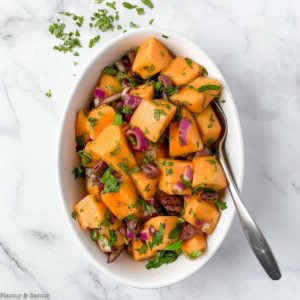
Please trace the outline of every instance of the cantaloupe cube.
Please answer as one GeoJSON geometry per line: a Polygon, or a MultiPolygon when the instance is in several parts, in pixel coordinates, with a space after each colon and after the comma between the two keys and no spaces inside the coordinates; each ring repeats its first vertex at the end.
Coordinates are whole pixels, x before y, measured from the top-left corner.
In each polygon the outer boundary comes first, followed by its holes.
{"type": "Polygon", "coordinates": [[[148,84],[139,85],[136,87],[130,90],[130,94],[141,97],[142,100],[152,100],[154,97],[154,89],[152,84],[150,83],[146,83],[148,84]]]}
{"type": "Polygon", "coordinates": [[[112,124],[114,119],[115,113],[114,109],[110,106],[106,105],[103,105],[96,108],[92,109],[89,113],[87,121],[88,121],[88,127],[91,140],[95,140],[96,138],[103,129],[107,126],[112,124]]]}
{"type": "Polygon", "coordinates": [[[89,229],[98,228],[100,223],[104,220],[105,216],[106,207],[102,200],[101,199],[95,195],[88,195],[80,201],[74,206],[74,211],[76,212],[77,218],[78,221],[81,227],[81,229],[89,229]]]}
{"type": "Polygon", "coordinates": [[[142,197],[146,200],[154,196],[156,192],[158,179],[150,179],[146,177],[142,171],[139,172],[130,174],[136,187],[142,197]]]}
{"type": "Polygon", "coordinates": [[[90,168],[94,166],[100,159],[100,158],[99,154],[95,151],[94,152],[95,141],[89,141],[86,145],[83,151],[78,152],[81,159],[82,164],[84,167],[88,167],[90,168]]]}
{"type": "Polygon", "coordinates": [[[192,162],[178,160],[174,159],[164,158],[158,160],[158,166],[160,173],[158,186],[160,190],[164,191],[166,193],[174,195],[176,194],[179,195],[187,195],[191,194],[191,189],[188,187],[184,188],[181,192],[174,190],[174,186],[175,186],[177,182],[182,182],[182,177],[186,168],[188,167],[192,168],[193,166],[192,162]]]}
{"type": "Polygon", "coordinates": [[[122,91],[122,85],[119,79],[116,77],[109,74],[103,73],[100,78],[99,87],[101,90],[105,91],[105,97],[107,97],[111,95],[122,91]]]}
{"type": "Polygon", "coordinates": [[[131,126],[140,128],[148,139],[153,142],[157,142],[170,122],[174,115],[176,111],[176,106],[172,104],[165,100],[158,99],[150,101],[146,100],[142,101],[133,114],[130,123],[131,126]]]}
{"type": "Polygon", "coordinates": [[[172,60],[168,66],[161,71],[161,74],[169,77],[176,86],[186,84],[191,81],[197,77],[202,75],[203,73],[203,67],[191,59],[184,57],[176,57],[176,58],[172,60]]]}
{"type": "Polygon", "coordinates": [[[101,196],[103,201],[114,215],[121,220],[130,215],[134,214],[138,211],[137,204],[137,195],[135,187],[130,177],[126,176],[127,177],[122,177],[122,181],[119,186],[119,188],[117,192],[102,193],[101,196]]]}
{"type": "Polygon", "coordinates": [[[195,118],[201,133],[202,139],[204,144],[209,145],[213,144],[218,138],[220,134],[222,129],[218,119],[214,111],[211,106],[212,105],[208,105],[201,113],[195,115],[195,118]]]}
{"type": "Polygon", "coordinates": [[[142,152],[136,151],[134,153],[135,158],[138,165],[141,165],[151,161],[154,161],[167,156],[168,153],[167,148],[165,145],[165,144],[158,143],[156,144],[150,144],[147,150],[142,152]]]}
{"type": "Polygon", "coordinates": [[[187,222],[191,224],[198,229],[207,234],[211,234],[215,228],[220,217],[220,213],[216,206],[212,203],[207,201],[202,200],[199,195],[193,195],[185,197],[184,212],[182,218],[187,222]]]}
{"type": "Polygon", "coordinates": [[[183,242],[181,248],[183,253],[187,258],[191,259],[195,259],[200,256],[207,246],[206,237],[197,233],[194,237],[190,239],[183,242]]]}
{"type": "Polygon", "coordinates": [[[100,133],[94,142],[92,147],[92,151],[101,159],[111,166],[118,172],[124,175],[129,175],[131,169],[136,166],[136,162],[134,156],[129,147],[123,131],[121,127],[116,125],[107,125],[100,133]]]}
{"type": "Polygon", "coordinates": [[[158,73],[169,64],[172,59],[172,57],[170,53],[166,47],[156,39],[152,37],[150,37],[140,46],[138,50],[132,67],[133,71],[140,75],[144,80],[158,73]]]}
{"type": "Polygon", "coordinates": [[[199,187],[208,188],[216,190],[220,190],[226,187],[227,185],[226,179],[225,175],[221,166],[217,160],[214,156],[204,156],[202,157],[194,157],[193,160],[194,173],[193,180],[193,184],[192,182],[193,187],[199,187]]]}
{"type": "Polygon", "coordinates": [[[199,77],[191,82],[186,86],[180,89],[178,93],[172,95],[170,98],[171,101],[179,105],[182,105],[188,108],[191,112],[198,113],[205,109],[210,102],[221,93],[222,87],[219,81],[206,77],[199,77]]]}
{"type": "Polygon", "coordinates": [[[150,219],[143,224],[142,232],[147,232],[148,238],[146,241],[147,246],[145,254],[140,254],[139,248],[143,245],[139,240],[134,240],[132,244],[133,246],[133,256],[134,260],[141,260],[146,259],[154,255],[158,250],[162,250],[175,241],[180,237],[178,236],[173,239],[170,237],[170,233],[174,230],[179,222],[178,217],[174,216],[158,216],[150,219]],[[156,232],[160,230],[162,233],[162,239],[161,243],[157,244],[153,244],[153,238],[149,231],[150,226],[153,226],[156,232]]]}
{"type": "Polygon", "coordinates": [[[172,122],[169,127],[169,152],[170,156],[179,156],[184,155],[202,150],[203,146],[199,131],[196,123],[192,114],[185,108],[181,108],[181,118],[189,121],[190,123],[186,136],[186,144],[180,139],[179,128],[179,122],[172,122]]]}
{"type": "Polygon", "coordinates": [[[83,109],[79,111],[77,115],[75,129],[75,134],[76,142],[79,147],[83,147],[89,140],[90,139],[89,134],[87,121],[88,117],[88,112],[84,109],[83,109]]]}

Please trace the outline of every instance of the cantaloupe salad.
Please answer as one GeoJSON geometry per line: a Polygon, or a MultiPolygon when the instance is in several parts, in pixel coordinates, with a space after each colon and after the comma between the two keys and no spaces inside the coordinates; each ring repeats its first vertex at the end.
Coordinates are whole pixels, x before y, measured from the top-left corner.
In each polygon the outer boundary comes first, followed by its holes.
{"type": "Polygon", "coordinates": [[[226,203],[221,199],[227,184],[225,176],[214,150],[222,128],[217,116],[210,103],[218,100],[222,90],[222,84],[216,79],[209,77],[207,70],[201,63],[183,55],[177,56],[157,38],[150,37],[137,48],[130,49],[118,60],[104,68],[99,75],[99,85],[95,90],[93,99],[87,99],[87,105],[78,112],[75,122],[76,149],[80,164],[73,169],[75,177],[85,181],[86,196],[75,204],[72,215],[82,230],[90,231],[91,239],[101,251],[107,255],[107,263],[113,262],[123,252],[131,257],[133,262],[147,260],[145,267],[149,269],[174,262],[182,252],[187,259],[200,259],[209,245],[207,237],[213,233],[221,216],[221,211],[226,208],[226,203]]]}

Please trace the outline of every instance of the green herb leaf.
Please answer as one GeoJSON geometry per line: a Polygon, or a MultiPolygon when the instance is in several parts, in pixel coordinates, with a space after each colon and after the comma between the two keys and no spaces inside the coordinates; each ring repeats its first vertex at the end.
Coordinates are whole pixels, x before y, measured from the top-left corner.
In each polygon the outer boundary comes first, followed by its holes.
{"type": "Polygon", "coordinates": [[[116,2],[106,2],[106,6],[107,6],[115,10],[116,10],[116,5],[115,7],[116,2]]]}
{"type": "Polygon", "coordinates": [[[139,15],[143,15],[145,11],[144,12],[144,8],[142,8],[138,7],[137,9],[136,7],[136,10],[138,14],[139,15]]]}
{"type": "Polygon", "coordinates": [[[95,44],[100,41],[100,35],[95,36],[94,38],[90,39],[89,44],[89,48],[95,47],[94,46],[95,44]]]}
{"type": "Polygon", "coordinates": [[[131,21],[130,23],[130,27],[133,28],[138,28],[138,25],[131,21]]]}
{"type": "Polygon", "coordinates": [[[110,153],[111,156],[116,156],[120,151],[120,143],[118,142],[115,147],[110,153]]]}
{"type": "Polygon", "coordinates": [[[208,75],[208,71],[207,70],[203,65],[202,68],[203,75],[207,76],[208,75]]]}
{"type": "Polygon", "coordinates": [[[110,66],[106,67],[105,67],[102,72],[103,73],[108,74],[114,76],[116,76],[118,73],[118,71],[112,67],[110,66]]]}
{"type": "Polygon", "coordinates": [[[164,88],[164,91],[168,97],[169,97],[174,94],[178,93],[179,90],[178,87],[170,87],[172,86],[164,88]]]}
{"type": "Polygon", "coordinates": [[[91,127],[95,127],[97,125],[98,119],[94,117],[90,117],[89,116],[88,121],[91,127]]]}
{"type": "Polygon", "coordinates": [[[102,193],[109,193],[118,192],[120,184],[113,174],[114,171],[110,166],[104,173],[100,179],[100,182],[104,184],[104,191],[103,189],[102,193]]]}
{"type": "Polygon", "coordinates": [[[77,218],[77,212],[75,211],[74,210],[71,214],[72,217],[75,221],[77,218]]]}
{"type": "Polygon", "coordinates": [[[193,61],[193,60],[189,58],[185,58],[185,60],[187,64],[190,68],[194,68],[192,67],[193,61]]]}
{"type": "Polygon", "coordinates": [[[154,6],[151,0],[141,0],[141,2],[147,6],[152,9],[154,8],[154,6]]]}
{"type": "Polygon", "coordinates": [[[154,112],[154,118],[157,122],[158,120],[159,122],[161,115],[167,115],[165,111],[160,109],[155,109],[154,112]]]}
{"type": "Polygon", "coordinates": [[[52,91],[49,89],[46,93],[45,91],[45,96],[49,98],[52,97],[52,91]]]}
{"type": "Polygon", "coordinates": [[[115,230],[109,230],[109,234],[108,245],[110,246],[114,245],[114,244],[117,240],[117,236],[115,230]]]}
{"type": "Polygon", "coordinates": [[[96,241],[98,240],[98,229],[92,229],[91,232],[91,240],[96,241]]]}
{"type": "Polygon", "coordinates": [[[195,259],[199,257],[203,252],[199,250],[192,250],[192,252],[190,253],[186,253],[187,256],[191,259],[195,259]]]}
{"type": "Polygon", "coordinates": [[[134,249],[140,253],[138,254],[145,254],[147,252],[148,248],[147,244],[145,243],[143,243],[141,247],[136,249],[134,249]]]}
{"type": "Polygon", "coordinates": [[[82,167],[74,167],[72,172],[74,175],[74,179],[76,179],[80,177],[84,177],[84,169],[83,171],[82,167]]]}
{"type": "Polygon", "coordinates": [[[169,237],[169,239],[173,239],[171,240],[179,238],[180,235],[183,227],[183,224],[181,223],[177,223],[174,229],[170,232],[169,237]]]}
{"type": "Polygon", "coordinates": [[[78,27],[81,27],[82,26],[84,22],[84,18],[83,16],[79,16],[75,14],[68,12],[59,12],[59,14],[69,17],[72,17],[73,20],[78,27]]]}
{"type": "Polygon", "coordinates": [[[220,88],[220,86],[207,84],[205,85],[204,85],[198,88],[198,92],[203,92],[207,90],[219,90],[220,88]]]}
{"type": "Polygon", "coordinates": [[[152,25],[154,21],[154,19],[150,19],[149,21],[149,25],[152,25]]]}
{"type": "Polygon", "coordinates": [[[177,241],[171,244],[164,249],[164,251],[176,251],[181,250],[182,241],[181,240],[177,240],[177,241]]]}
{"type": "Polygon", "coordinates": [[[163,239],[164,224],[162,223],[160,223],[159,227],[152,239],[149,243],[149,246],[152,251],[153,247],[162,243],[163,239]]]}
{"type": "Polygon", "coordinates": [[[132,5],[132,4],[127,2],[123,2],[122,4],[125,8],[130,9],[138,8],[137,7],[137,5],[132,5]]]}
{"type": "Polygon", "coordinates": [[[173,174],[173,169],[171,168],[166,168],[165,173],[166,176],[173,174]]]}
{"type": "Polygon", "coordinates": [[[155,255],[146,265],[147,270],[148,269],[161,267],[160,266],[163,264],[168,264],[173,262],[177,259],[178,255],[177,252],[173,251],[158,251],[155,255]]]}
{"type": "Polygon", "coordinates": [[[86,152],[82,150],[78,152],[78,154],[81,159],[81,163],[83,167],[87,167],[87,165],[91,163],[92,159],[92,158],[91,154],[86,152]]]}
{"type": "Polygon", "coordinates": [[[167,39],[170,38],[166,35],[162,35],[163,38],[167,39]]]}
{"type": "Polygon", "coordinates": [[[110,29],[113,30],[114,26],[115,18],[113,15],[109,15],[107,10],[105,9],[98,9],[91,17],[89,25],[92,28],[97,28],[102,31],[106,31],[110,29]]]}
{"type": "Polygon", "coordinates": [[[122,125],[123,123],[122,115],[118,113],[116,113],[114,117],[113,122],[112,124],[115,125],[122,125]]]}
{"type": "Polygon", "coordinates": [[[224,210],[228,207],[227,206],[226,202],[225,202],[221,200],[218,199],[214,201],[214,204],[217,206],[220,211],[224,210]]]}

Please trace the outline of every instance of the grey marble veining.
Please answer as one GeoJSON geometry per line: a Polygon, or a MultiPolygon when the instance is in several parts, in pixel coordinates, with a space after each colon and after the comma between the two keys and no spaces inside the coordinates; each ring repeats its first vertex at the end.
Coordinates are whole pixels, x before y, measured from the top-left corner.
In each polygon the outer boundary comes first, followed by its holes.
{"type": "MultiPolygon", "coordinates": [[[[218,65],[224,74],[232,90],[240,115],[244,135],[246,164],[243,197],[247,206],[261,227],[273,248],[282,270],[283,276],[279,282],[270,281],[265,275],[249,249],[236,219],[223,244],[210,262],[198,272],[186,280],[170,287],[153,290],[142,290],[120,285],[101,274],[86,258],[71,236],[65,223],[56,186],[55,155],[59,122],[71,87],[84,64],[99,46],[118,34],[118,32],[103,34],[100,43],[93,49],[84,48],[78,58],[55,52],[52,48],[55,42],[48,34],[49,23],[56,18],[58,11],[65,10],[85,14],[91,13],[96,7],[93,1],[81,0],[0,0],[0,206],[0,292],[12,293],[21,292],[50,293],[52,299],[232,299],[286,299],[295,300],[300,298],[300,215],[300,144],[299,139],[300,117],[300,5],[298,1],[284,1],[256,0],[252,1],[172,0],[165,1],[153,0],[156,8],[133,20],[141,26],[147,26],[150,18],[155,18],[155,26],[172,29],[193,40],[205,50],[218,65]],[[52,99],[43,95],[49,88],[53,91],[52,99]]],[[[123,23],[128,24],[134,14],[125,10],[121,13],[123,23]]]]}

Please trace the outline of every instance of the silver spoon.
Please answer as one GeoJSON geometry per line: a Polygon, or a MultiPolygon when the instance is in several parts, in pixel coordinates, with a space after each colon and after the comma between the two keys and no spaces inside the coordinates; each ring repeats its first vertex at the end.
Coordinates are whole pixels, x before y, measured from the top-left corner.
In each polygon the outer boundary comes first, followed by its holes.
{"type": "Polygon", "coordinates": [[[235,183],[234,179],[228,166],[226,160],[224,143],[226,139],[228,128],[226,117],[223,110],[220,105],[217,101],[213,101],[212,104],[214,110],[217,115],[223,129],[223,131],[216,146],[217,146],[217,154],[219,158],[220,163],[225,173],[228,184],[228,188],[233,200],[236,209],[239,217],[239,219],[246,237],[254,253],[262,266],[271,279],[275,280],[279,280],[281,277],[281,273],[278,266],[274,256],[265,238],[259,228],[254,221],[243,204],[237,187],[235,183]]]}

